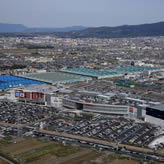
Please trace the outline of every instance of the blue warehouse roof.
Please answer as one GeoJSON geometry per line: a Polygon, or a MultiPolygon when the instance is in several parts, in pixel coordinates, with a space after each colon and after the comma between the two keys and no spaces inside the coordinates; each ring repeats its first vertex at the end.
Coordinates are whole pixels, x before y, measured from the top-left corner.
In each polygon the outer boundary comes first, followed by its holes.
{"type": "Polygon", "coordinates": [[[0,89],[3,89],[14,88],[22,86],[26,86],[34,84],[39,84],[37,85],[45,84],[42,82],[37,81],[33,80],[30,80],[25,78],[13,76],[7,75],[2,75],[4,76],[0,76],[0,89]]]}

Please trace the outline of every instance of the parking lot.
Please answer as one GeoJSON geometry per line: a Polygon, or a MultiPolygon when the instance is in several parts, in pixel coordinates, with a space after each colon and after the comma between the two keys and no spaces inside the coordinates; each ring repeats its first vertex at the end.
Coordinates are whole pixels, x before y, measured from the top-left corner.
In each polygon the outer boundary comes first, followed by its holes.
{"type": "Polygon", "coordinates": [[[73,121],[75,120],[59,117],[52,117],[48,119],[47,118],[45,125],[44,124],[44,129],[51,131],[64,132],[68,131],[67,130],[72,128],[77,122],[78,121],[73,121]]]}
{"type": "Polygon", "coordinates": [[[10,102],[4,101],[0,101],[0,122],[15,124],[30,124],[35,122],[46,118],[52,116],[50,115],[55,115],[56,109],[52,107],[50,107],[34,105],[19,103],[10,102]]]}
{"type": "Polygon", "coordinates": [[[115,142],[119,144],[124,144],[133,145],[141,147],[148,147],[148,146],[152,140],[156,137],[156,133],[158,130],[158,128],[146,123],[137,123],[134,121],[129,119],[121,118],[106,118],[99,115],[98,117],[93,117],[92,119],[88,119],[76,121],[72,120],[74,119],[69,119],[53,118],[49,119],[46,122],[44,129],[47,130],[53,131],[64,132],[81,136],[86,137],[105,140],[111,142],[109,141],[115,142]]]}
{"type": "MultiPolygon", "coordinates": [[[[120,144],[125,144],[137,146],[142,147],[148,147],[152,140],[156,138],[156,132],[158,132],[158,127],[153,126],[147,123],[138,123],[130,119],[122,118],[107,117],[99,115],[96,115],[90,118],[83,118],[83,117],[76,119],[62,113],[58,114],[55,108],[42,106],[18,103],[17,104],[12,102],[0,101],[0,122],[5,124],[12,124],[16,126],[19,125],[24,125],[19,127],[23,130],[20,131],[31,131],[28,128],[24,130],[23,129],[30,125],[34,128],[40,128],[40,122],[43,121],[43,129],[50,131],[63,132],[67,133],[95,139],[99,139],[120,144]]],[[[3,129],[3,135],[18,135],[18,129],[13,127],[14,128],[9,128],[3,129]]]]}
{"type": "Polygon", "coordinates": [[[154,127],[148,124],[144,123],[135,123],[134,121],[121,118],[115,119],[106,118],[101,118],[97,120],[86,121],[71,129],[69,132],[70,133],[78,135],[80,135],[93,138],[101,139],[109,141],[113,141],[117,143],[120,143],[133,145],[138,146],[147,147],[149,143],[153,140],[155,136],[155,132],[157,131],[157,127],[154,127]]]}

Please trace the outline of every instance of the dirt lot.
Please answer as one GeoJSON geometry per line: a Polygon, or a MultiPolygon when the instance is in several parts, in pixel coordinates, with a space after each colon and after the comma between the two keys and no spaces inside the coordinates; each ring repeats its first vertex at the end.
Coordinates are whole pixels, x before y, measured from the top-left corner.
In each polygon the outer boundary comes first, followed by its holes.
{"type": "Polygon", "coordinates": [[[122,157],[115,155],[108,155],[108,157],[105,153],[101,153],[96,151],[91,151],[85,155],[79,155],[78,157],[70,159],[66,161],[61,163],[56,163],[59,164],[139,164],[139,161],[127,158],[128,157],[122,157]]]}
{"type": "Polygon", "coordinates": [[[31,138],[29,139],[25,139],[20,141],[16,143],[9,143],[1,146],[1,150],[6,154],[19,161],[22,161],[26,163],[32,163],[39,164],[43,163],[43,164],[50,161],[55,161],[58,159],[78,152],[82,150],[78,147],[67,145],[65,146],[61,144],[53,142],[35,139],[31,139],[31,138]]]}
{"type": "Polygon", "coordinates": [[[9,163],[1,159],[0,160],[0,164],[9,164],[9,163]]]}
{"type": "Polygon", "coordinates": [[[140,164],[140,161],[135,160],[130,158],[131,157],[125,157],[118,155],[109,155],[109,157],[108,155],[104,161],[105,164],[140,164]]]}
{"type": "Polygon", "coordinates": [[[140,163],[134,160],[115,160],[107,163],[108,164],[138,164],[140,163]]]}
{"type": "Polygon", "coordinates": [[[66,161],[59,164],[77,164],[88,163],[89,162],[90,164],[90,161],[102,155],[102,154],[95,151],[91,151],[91,152],[86,153],[88,154],[78,156],[74,158],[69,159],[66,161]]]}
{"type": "Polygon", "coordinates": [[[158,153],[164,155],[164,149],[156,151],[158,153]]]}
{"type": "Polygon", "coordinates": [[[51,144],[51,142],[41,141],[40,141],[36,139],[25,139],[27,140],[23,140],[15,144],[16,143],[13,143],[3,146],[2,149],[3,152],[8,153],[12,156],[14,156],[21,153],[28,151],[32,151],[34,149],[40,148],[51,144]]]}

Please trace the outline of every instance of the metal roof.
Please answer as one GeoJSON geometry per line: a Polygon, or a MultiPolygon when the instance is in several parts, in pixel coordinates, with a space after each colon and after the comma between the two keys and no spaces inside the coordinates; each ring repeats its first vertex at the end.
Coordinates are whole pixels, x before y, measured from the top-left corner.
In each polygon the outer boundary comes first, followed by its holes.
{"type": "Polygon", "coordinates": [[[67,72],[77,74],[89,76],[98,78],[99,77],[108,77],[116,75],[119,75],[120,73],[112,71],[102,70],[95,69],[83,68],[75,68],[73,69],[67,69],[63,70],[63,72],[67,72]]]}
{"type": "Polygon", "coordinates": [[[51,84],[66,83],[70,83],[78,81],[83,81],[89,79],[89,78],[84,76],[72,74],[71,73],[57,72],[47,72],[45,73],[39,73],[31,74],[27,74],[22,77],[25,77],[31,79],[40,81],[51,84]]]}
{"type": "Polygon", "coordinates": [[[157,67],[138,66],[126,66],[122,67],[119,67],[112,69],[99,70],[97,69],[81,68],[67,69],[66,69],[61,72],[73,73],[75,74],[89,76],[99,78],[105,78],[114,76],[118,76],[124,73],[129,73],[142,72],[146,70],[149,71],[153,71],[161,69],[157,67]]]}
{"type": "Polygon", "coordinates": [[[37,84],[40,85],[45,83],[39,81],[31,80],[25,78],[13,76],[7,75],[2,75],[4,76],[0,76],[0,89],[16,88],[22,86],[26,86],[34,84],[37,84]]]}
{"type": "Polygon", "coordinates": [[[164,104],[158,104],[160,105],[156,105],[149,107],[156,110],[164,111],[164,104]]]}
{"type": "Polygon", "coordinates": [[[58,91],[59,89],[51,85],[44,84],[42,85],[37,85],[36,84],[32,85],[25,87],[21,88],[26,91],[32,91],[37,92],[52,93],[58,91]]]}
{"type": "MultiPolygon", "coordinates": [[[[147,71],[151,71],[158,70],[161,68],[155,67],[141,66],[124,66],[122,67],[123,66],[113,69],[112,70],[113,71],[125,73],[129,73],[142,72],[146,70],[147,71]]],[[[109,70],[110,72],[111,70],[111,69],[109,70]]]]}

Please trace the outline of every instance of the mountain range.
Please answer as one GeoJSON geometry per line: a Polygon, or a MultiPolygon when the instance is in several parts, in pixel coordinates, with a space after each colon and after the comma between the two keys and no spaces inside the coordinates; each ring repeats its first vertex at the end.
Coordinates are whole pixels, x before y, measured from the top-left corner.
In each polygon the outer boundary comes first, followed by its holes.
{"type": "Polygon", "coordinates": [[[62,33],[56,33],[55,35],[59,37],[63,37],[80,38],[94,38],[92,37],[99,38],[114,38],[129,37],[133,37],[150,36],[164,36],[164,22],[160,22],[158,23],[147,24],[135,25],[126,25],[114,27],[103,27],[89,28],[82,30],[78,31],[74,31],[62,33]]]}
{"type": "Polygon", "coordinates": [[[4,24],[0,23],[0,33],[47,33],[60,37],[64,37],[64,38],[68,37],[73,38],[85,38],[89,37],[102,38],[112,38],[127,37],[131,37],[150,36],[164,36],[164,22],[159,22],[157,23],[148,24],[134,25],[127,25],[112,27],[99,27],[89,28],[81,26],[77,26],[61,28],[29,28],[23,25],[19,24],[4,24]]]}
{"type": "Polygon", "coordinates": [[[87,28],[88,27],[78,26],[67,27],[59,28],[29,28],[23,25],[19,24],[12,24],[0,23],[0,33],[40,33],[45,32],[43,33],[48,32],[48,33],[55,32],[67,32],[79,30],[83,30],[87,28]]]}

